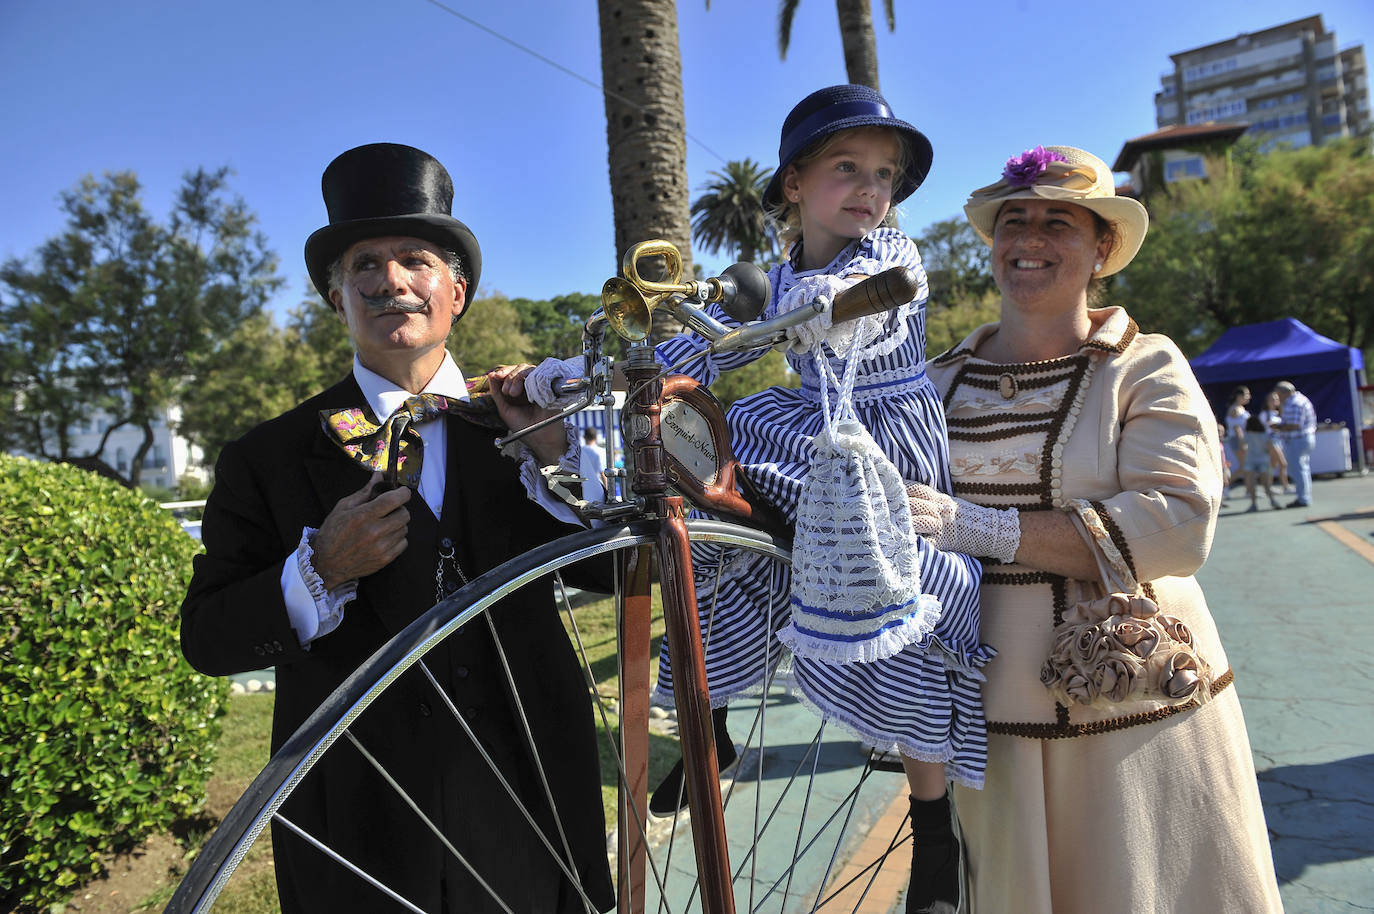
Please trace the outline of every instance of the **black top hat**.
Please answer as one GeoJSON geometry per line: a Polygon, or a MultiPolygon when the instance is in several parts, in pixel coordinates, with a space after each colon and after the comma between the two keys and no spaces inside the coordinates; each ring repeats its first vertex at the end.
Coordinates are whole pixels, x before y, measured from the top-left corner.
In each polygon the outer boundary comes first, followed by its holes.
{"type": "Polygon", "coordinates": [[[328,269],[353,244],[364,239],[391,235],[421,238],[460,256],[468,279],[466,299],[471,301],[480,276],[481,256],[479,244],[467,226],[452,216],[453,183],[447,171],[435,158],[418,149],[404,145],[380,143],[353,148],[334,158],[322,175],[322,191],[330,223],[314,232],[305,242],[305,258],[308,272],[318,291],[328,301],[328,269]]]}
{"type": "Polygon", "coordinates": [[[894,129],[906,147],[907,161],[904,175],[892,192],[892,204],[898,204],[916,190],[928,174],[932,158],[930,141],[912,125],[895,117],[884,98],[869,86],[846,84],[821,89],[807,96],[792,109],[782,126],[778,166],[763,195],[763,205],[773,209],[781,204],[781,183],[784,170],[797,156],[822,139],[839,131],[862,127],[886,127],[894,129]]]}

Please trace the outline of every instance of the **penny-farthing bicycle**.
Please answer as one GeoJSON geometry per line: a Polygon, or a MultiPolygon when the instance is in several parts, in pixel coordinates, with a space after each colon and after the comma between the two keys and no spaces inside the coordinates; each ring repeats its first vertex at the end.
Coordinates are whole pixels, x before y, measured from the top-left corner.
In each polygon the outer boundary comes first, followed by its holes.
{"type": "MultiPolygon", "coordinates": [[[[633,247],[624,259],[624,278],[608,280],[601,306],[584,327],[584,378],[563,382],[562,393],[577,396],[563,414],[603,406],[611,416],[611,361],[601,352],[607,327],[627,342],[624,374],[629,379],[620,432],[626,449],[625,471],[612,472],[607,499],[578,504],[600,526],[562,538],[511,560],[454,591],[380,649],[327,699],[266,765],[199,853],[166,910],[168,913],[211,911],[270,823],[291,829],[337,864],[339,879],[363,882],[392,897],[402,911],[423,909],[293,822],[282,808],[326,753],[359,753],[372,758],[355,725],[360,715],[405,673],[417,669],[433,685],[435,714],[446,714],[475,744],[471,724],[426,668],[426,657],[439,643],[481,626],[497,639],[497,654],[520,650],[519,644],[501,645],[492,619],[502,599],[551,576],[587,678],[588,701],[600,726],[603,766],[614,765],[618,813],[606,850],[613,859],[618,912],[859,911],[889,853],[904,842],[900,827],[875,849],[856,857],[856,846],[873,847],[871,803],[859,802],[878,764],[850,738],[804,709],[787,688],[788,657],[775,639],[762,635],[753,652],[762,685],[730,701],[729,730],[745,737],[734,774],[723,785],[717,765],[704,656],[709,643],[718,584],[727,579],[746,587],[762,615],[786,611],[789,534],[766,504],[750,493],[732,456],[721,405],[695,380],[667,372],[655,360],[647,331],[654,308],[667,308],[689,331],[709,339],[714,352],[765,348],[781,342],[787,327],[816,317],[823,308],[803,309],[761,322],[754,319],[766,302],[768,281],[755,266],[738,263],[718,279],[682,282],[678,251],[660,240],[633,247]],[[648,813],[652,631],[657,589],[671,656],[687,809],[670,819],[652,819],[648,813]],[[563,571],[588,560],[608,560],[616,569],[614,598],[618,692],[603,696],[579,629],[563,571]],[[662,283],[640,277],[640,263],[661,257],[668,271],[662,283]],[[736,320],[721,323],[704,308],[714,301],[736,320]],[[690,508],[716,519],[688,519],[690,508]]],[[[878,313],[909,301],[915,293],[914,277],[904,267],[868,279],[841,294],[830,311],[832,322],[878,313]]],[[[570,853],[556,835],[544,838],[545,851],[571,876],[570,853]]],[[[486,759],[532,826],[537,816],[515,797],[497,764],[486,759]]],[[[435,823],[426,822],[463,867],[473,868],[435,823]]],[[[397,789],[379,765],[375,790],[397,789]]],[[[514,914],[540,914],[516,910],[497,896],[492,903],[514,914]]],[[[506,666],[506,689],[518,703],[518,692],[506,666]]],[[[608,449],[614,454],[615,428],[608,422],[608,449]]]]}

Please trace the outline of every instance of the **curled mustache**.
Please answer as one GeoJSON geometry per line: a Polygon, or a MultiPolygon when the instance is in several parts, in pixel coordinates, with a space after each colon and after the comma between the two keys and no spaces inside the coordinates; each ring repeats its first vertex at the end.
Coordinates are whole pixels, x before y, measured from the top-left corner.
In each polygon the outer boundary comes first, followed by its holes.
{"type": "Polygon", "coordinates": [[[366,305],[369,311],[373,313],[418,313],[427,309],[432,298],[432,294],[417,303],[386,295],[369,296],[354,288],[366,305]]]}

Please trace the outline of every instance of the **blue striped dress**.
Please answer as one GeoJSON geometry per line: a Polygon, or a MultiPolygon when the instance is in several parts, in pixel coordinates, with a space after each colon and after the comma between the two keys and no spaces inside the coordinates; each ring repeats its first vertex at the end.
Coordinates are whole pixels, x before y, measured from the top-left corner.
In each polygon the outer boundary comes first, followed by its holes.
{"type": "MultiPolygon", "coordinates": [[[[981,668],[994,652],[979,642],[978,589],[981,565],[970,556],[937,551],[922,537],[919,548],[923,589],[939,599],[943,609],[933,632],[887,659],[863,663],[829,664],[802,657],[793,658],[793,687],[800,699],[871,746],[897,751],[916,760],[945,763],[948,777],[970,787],[982,787],[986,758],[986,732],[980,697],[981,668]]],[[[897,229],[879,228],[846,248],[824,270],[800,272],[787,262],[770,270],[771,301],[763,316],[774,316],[780,299],[799,278],[823,272],[843,277],[875,274],[898,264],[915,269],[922,288],[915,300],[887,314],[882,343],[870,348],[858,368],[853,395],[855,413],[905,479],[952,492],[945,421],[940,397],[924,371],[926,282],[916,246],[897,229]]],[[[692,547],[712,705],[723,706],[731,697],[761,686],[784,651],[774,634],[789,620],[789,568],[713,545],[692,547]]],[[[801,375],[801,389],[770,388],[735,402],[727,415],[734,451],[744,473],[793,522],[812,451],[810,440],[823,429],[819,379],[812,356],[788,354],[789,365],[801,375]]],[[[682,369],[704,384],[763,355],[755,352],[711,355],[692,360],[682,369]]],[[[671,366],[708,347],[699,336],[682,335],[656,346],[659,363],[671,366]]],[[[655,700],[671,702],[672,676],[665,640],[655,700]]],[[[727,325],[734,323],[717,308],[713,315],[727,325]]],[[[832,357],[831,366],[838,377],[844,365],[832,357]]]]}

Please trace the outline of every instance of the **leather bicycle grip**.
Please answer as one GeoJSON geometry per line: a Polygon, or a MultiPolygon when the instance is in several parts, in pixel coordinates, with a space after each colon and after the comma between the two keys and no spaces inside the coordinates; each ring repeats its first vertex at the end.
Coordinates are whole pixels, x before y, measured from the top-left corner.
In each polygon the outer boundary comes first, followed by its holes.
{"type": "Polygon", "coordinates": [[[919,292],[919,281],[916,273],[910,267],[896,266],[863,280],[839,293],[832,304],[831,315],[832,324],[871,315],[876,315],[896,308],[913,300],[919,292]]]}

